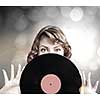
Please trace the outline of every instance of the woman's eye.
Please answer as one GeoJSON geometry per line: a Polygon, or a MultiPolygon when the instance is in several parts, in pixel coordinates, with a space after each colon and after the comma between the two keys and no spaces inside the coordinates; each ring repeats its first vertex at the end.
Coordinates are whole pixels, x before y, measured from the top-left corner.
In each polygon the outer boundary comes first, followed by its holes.
{"type": "Polygon", "coordinates": [[[45,48],[41,48],[41,50],[40,51],[44,53],[45,52],[48,50],[45,48]]]}
{"type": "Polygon", "coordinates": [[[62,50],[60,48],[56,48],[55,51],[57,52],[62,50]]]}

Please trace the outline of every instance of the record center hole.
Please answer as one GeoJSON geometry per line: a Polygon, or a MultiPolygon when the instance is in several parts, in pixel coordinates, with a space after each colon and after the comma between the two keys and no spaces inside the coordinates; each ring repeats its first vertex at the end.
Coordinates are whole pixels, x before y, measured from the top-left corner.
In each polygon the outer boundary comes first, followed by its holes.
{"type": "Polygon", "coordinates": [[[48,85],[52,86],[52,83],[51,83],[48,85]]]}

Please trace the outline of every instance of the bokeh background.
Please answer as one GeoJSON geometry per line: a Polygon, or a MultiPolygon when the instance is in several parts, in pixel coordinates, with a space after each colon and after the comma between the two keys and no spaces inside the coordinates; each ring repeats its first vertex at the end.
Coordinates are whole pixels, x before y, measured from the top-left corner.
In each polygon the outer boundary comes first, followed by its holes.
{"type": "MultiPolygon", "coordinates": [[[[0,10],[0,89],[4,84],[4,79],[2,71],[2,69],[6,69],[9,77],[10,77],[10,65],[13,64],[15,65],[15,75],[16,73],[18,64],[20,64],[24,67],[27,63],[26,60],[28,52],[30,51],[34,38],[41,28],[47,25],[55,25],[61,28],[63,32],[64,32],[66,36],[68,41],[72,48],[72,56],[71,60],[75,63],[80,72],[84,70],[87,77],[88,72],[92,71],[92,84],[93,86],[98,79],[100,81],[100,7],[98,6],[48,6],[20,6],[2,7],[1,5],[0,10]]],[[[100,93],[100,82],[97,90],[97,93],[100,93]]]]}

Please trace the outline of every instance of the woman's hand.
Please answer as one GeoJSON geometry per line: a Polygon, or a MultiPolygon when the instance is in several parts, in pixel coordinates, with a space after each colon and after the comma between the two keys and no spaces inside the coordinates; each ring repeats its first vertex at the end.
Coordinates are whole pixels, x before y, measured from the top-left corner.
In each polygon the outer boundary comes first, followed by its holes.
{"type": "Polygon", "coordinates": [[[99,82],[98,80],[94,86],[92,86],[91,81],[91,72],[88,73],[88,78],[86,80],[85,72],[83,70],[82,75],[82,85],[80,89],[80,93],[83,94],[91,94],[96,93],[96,91],[98,87],[99,82]]]}
{"type": "Polygon", "coordinates": [[[25,67],[21,68],[21,66],[19,63],[17,73],[15,77],[14,76],[14,66],[15,65],[11,64],[11,76],[9,81],[6,70],[3,69],[2,72],[3,70],[4,79],[5,83],[3,87],[0,89],[0,93],[5,94],[10,94],[8,93],[14,94],[12,93],[19,94],[20,93],[20,89],[19,85],[20,79],[22,72],[23,71],[25,67]]]}

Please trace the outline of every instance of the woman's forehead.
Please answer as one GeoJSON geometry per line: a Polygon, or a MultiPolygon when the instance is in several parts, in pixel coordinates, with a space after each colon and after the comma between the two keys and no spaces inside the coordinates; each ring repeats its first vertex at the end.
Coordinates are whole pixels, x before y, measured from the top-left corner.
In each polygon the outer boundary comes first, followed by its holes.
{"type": "Polygon", "coordinates": [[[55,38],[55,42],[49,38],[47,37],[45,37],[41,39],[40,42],[40,46],[43,45],[50,45],[48,44],[52,45],[56,45],[54,46],[59,45],[61,44],[56,42],[57,40],[55,38]]]}

